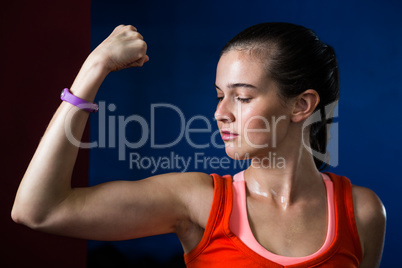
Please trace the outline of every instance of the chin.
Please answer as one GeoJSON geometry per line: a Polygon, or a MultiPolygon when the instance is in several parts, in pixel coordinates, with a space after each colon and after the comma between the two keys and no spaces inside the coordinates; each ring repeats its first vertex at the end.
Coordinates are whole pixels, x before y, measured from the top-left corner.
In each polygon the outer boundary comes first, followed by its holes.
{"type": "Polygon", "coordinates": [[[231,158],[235,160],[244,160],[251,159],[252,157],[252,152],[239,148],[227,147],[229,146],[225,147],[226,154],[231,158]]]}
{"type": "Polygon", "coordinates": [[[243,147],[238,147],[226,146],[225,149],[227,156],[235,160],[245,160],[255,158],[265,158],[276,153],[275,149],[269,148],[263,148],[243,147]]]}

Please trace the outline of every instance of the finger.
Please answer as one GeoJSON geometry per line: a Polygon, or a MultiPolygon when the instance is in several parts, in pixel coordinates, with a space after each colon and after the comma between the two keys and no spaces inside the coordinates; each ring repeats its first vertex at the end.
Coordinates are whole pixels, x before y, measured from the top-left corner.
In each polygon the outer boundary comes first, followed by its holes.
{"type": "Polygon", "coordinates": [[[143,40],[144,39],[142,35],[140,33],[131,31],[132,32],[129,32],[130,35],[136,39],[140,39],[143,40]]]}
{"type": "Polygon", "coordinates": [[[144,41],[140,39],[134,39],[136,40],[132,40],[132,43],[131,41],[130,46],[143,55],[145,55],[147,50],[147,43],[144,41]]]}
{"type": "Polygon", "coordinates": [[[122,25],[118,25],[117,28],[116,26],[113,32],[117,32],[124,31],[125,29],[135,32],[137,32],[137,28],[135,28],[135,27],[131,25],[127,25],[121,24],[122,25]]]}
{"type": "Polygon", "coordinates": [[[135,28],[135,27],[131,25],[127,25],[127,26],[129,29],[137,32],[137,28],[135,28]]]}
{"type": "Polygon", "coordinates": [[[137,66],[141,67],[141,65],[142,67],[145,62],[147,57],[148,56],[145,56],[143,57],[138,60],[137,61],[138,66],[137,64],[137,66]]]}
{"type": "Polygon", "coordinates": [[[116,27],[115,28],[113,31],[114,33],[114,31],[118,31],[126,26],[122,24],[120,25],[119,25],[116,27]]]}
{"type": "Polygon", "coordinates": [[[142,40],[144,39],[142,35],[141,34],[137,32],[137,37],[142,40]]]}
{"type": "Polygon", "coordinates": [[[149,59],[149,58],[147,55],[143,57],[134,62],[128,66],[126,67],[142,67],[144,63],[148,61],[149,59]]]}

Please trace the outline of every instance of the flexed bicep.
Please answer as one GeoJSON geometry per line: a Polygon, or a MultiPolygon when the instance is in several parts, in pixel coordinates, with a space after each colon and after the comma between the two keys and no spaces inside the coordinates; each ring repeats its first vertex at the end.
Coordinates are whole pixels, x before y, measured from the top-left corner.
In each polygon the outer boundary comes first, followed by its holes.
{"type": "Polygon", "coordinates": [[[90,187],[73,189],[72,193],[58,206],[47,220],[36,228],[51,233],[79,238],[97,240],[123,240],[169,233],[175,233],[177,227],[181,222],[190,220],[190,210],[188,203],[190,190],[185,182],[190,181],[196,176],[192,173],[172,173],[156,176],[137,181],[113,181],[90,187]]]}

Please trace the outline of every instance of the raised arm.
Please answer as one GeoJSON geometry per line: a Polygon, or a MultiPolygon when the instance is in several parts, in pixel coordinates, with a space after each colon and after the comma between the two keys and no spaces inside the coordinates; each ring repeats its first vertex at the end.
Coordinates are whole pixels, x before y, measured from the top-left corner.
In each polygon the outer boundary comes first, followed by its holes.
{"type": "MultiPolygon", "coordinates": [[[[65,129],[70,128],[76,140],[80,140],[88,118],[88,113],[66,102],[62,102],[52,119],[36,151],[19,187],[12,211],[12,217],[15,222],[23,224],[35,229],[57,234],[89,239],[110,240],[126,239],[163,233],[174,232],[179,222],[188,218],[188,210],[184,198],[187,178],[191,177],[206,181],[206,177],[200,174],[169,174],[134,182],[124,181],[111,182],[92,187],[82,188],[71,188],[71,178],[79,147],[71,143],[66,135],[65,129]],[[73,114],[72,120],[65,120],[73,114]]],[[[129,67],[141,66],[149,60],[146,51],[146,43],[133,26],[118,26],[90,55],[84,63],[71,88],[71,93],[88,101],[93,101],[100,85],[109,72],[129,67]]]]}

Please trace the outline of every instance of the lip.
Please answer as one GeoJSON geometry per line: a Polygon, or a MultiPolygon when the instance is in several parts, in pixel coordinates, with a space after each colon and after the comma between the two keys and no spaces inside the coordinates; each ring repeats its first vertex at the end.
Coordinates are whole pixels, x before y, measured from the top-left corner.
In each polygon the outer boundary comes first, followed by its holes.
{"type": "Polygon", "coordinates": [[[221,136],[223,140],[223,141],[227,141],[232,140],[238,137],[240,135],[236,133],[231,133],[233,132],[223,130],[222,132],[221,130],[221,136]]]}

